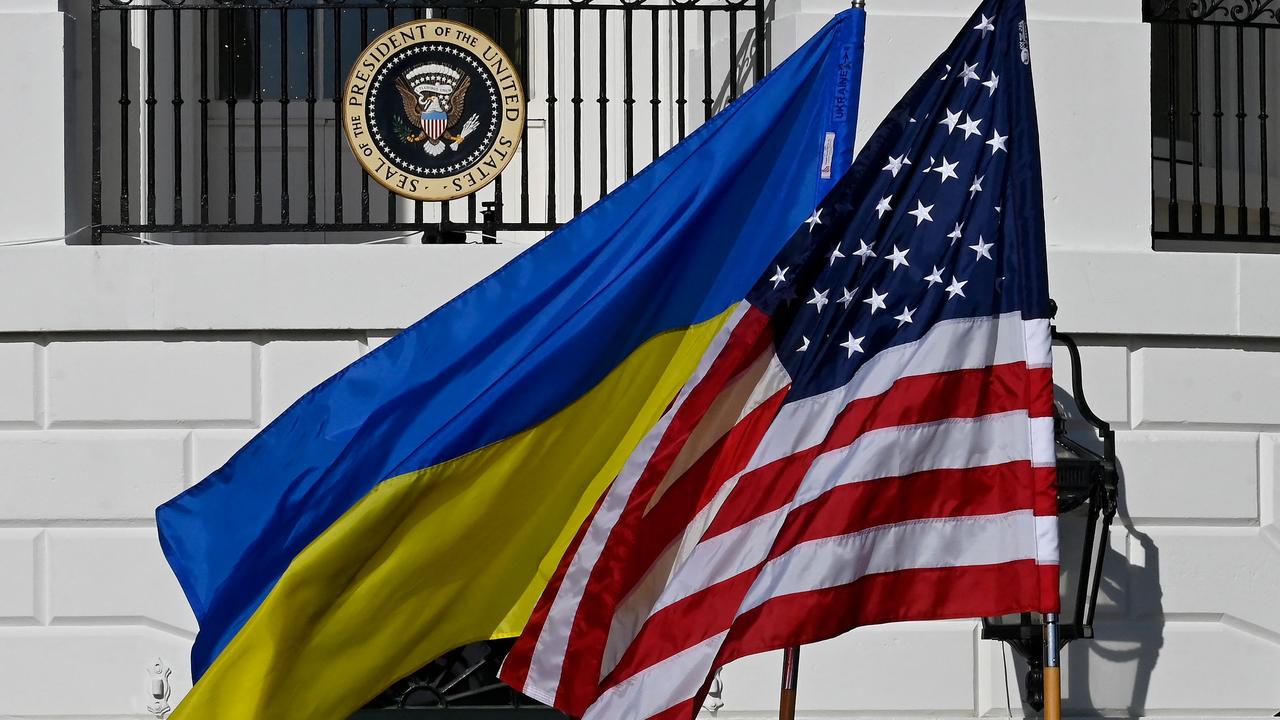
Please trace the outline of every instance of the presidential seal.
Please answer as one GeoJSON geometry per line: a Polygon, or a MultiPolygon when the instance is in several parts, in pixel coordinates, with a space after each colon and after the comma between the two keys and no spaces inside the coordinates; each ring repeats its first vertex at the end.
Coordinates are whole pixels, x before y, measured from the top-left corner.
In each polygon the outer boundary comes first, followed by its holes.
{"type": "Polygon", "coordinates": [[[348,78],[343,101],[343,125],[350,148],[365,171],[386,188],[405,197],[422,201],[450,200],[472,194],[494,180],[514,156],[523,131],[526,110],[524,90],[512,62],[493,40],[469,26],[447,20],[418,20],[395,27],[379,36],[358,56],[348,78]]]}

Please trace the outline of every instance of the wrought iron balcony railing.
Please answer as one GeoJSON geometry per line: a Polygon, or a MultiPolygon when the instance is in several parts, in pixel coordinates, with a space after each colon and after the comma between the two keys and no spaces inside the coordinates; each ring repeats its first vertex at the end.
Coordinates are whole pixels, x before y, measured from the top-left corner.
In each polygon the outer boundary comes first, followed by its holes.
{"type": "Polygon", "coordinates": [[[737,96],[765,72],[767,0],[90,0],[93,242],[120,242],[123,236],[145,235],[166,242],[351,242],[398,233],[423,233],[422,242],[457,242],[507,231],[546,231],[561,224],[632,175],[737,96]],[[349,155],[338,118],[342,85],[353,58],[374,36],[398,24],[425,17],[445,17],[474,25],[494,38],[521,69],[530,103],[522,150],[496,183],[465,199],[442,203],[407,202],[371,182],[349,155]]]}
{"type": "Polygon", "coordinates": [[[1280,215],[1271,208],[1280,182],[1280,149],[1275,146],[1280,133],[1280,118],[1271,111],[1280,89],[1280,0],[1146,0],[1145,17],[1152,25],[1153,232],[1156,241],[1274,241],[1280,238],[1280,215]]]}

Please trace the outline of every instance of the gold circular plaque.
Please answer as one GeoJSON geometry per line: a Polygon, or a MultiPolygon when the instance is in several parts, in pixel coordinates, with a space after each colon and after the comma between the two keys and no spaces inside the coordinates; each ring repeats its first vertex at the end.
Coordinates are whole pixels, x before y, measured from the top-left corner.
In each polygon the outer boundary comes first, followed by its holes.
{"type": "Polygon", "coordinates": [[[525,125],[526,101],[523,86],[512,61],[492,39],[471,27],[453,21],[428,19],[408,22],[381,34],[358,56],[348,78],[342,104],[342,121],[350,149],[364,170],[379,183],[398,195],[421,201],[449,200],[473,194],[495,179],[515,155],[525,125]]]}

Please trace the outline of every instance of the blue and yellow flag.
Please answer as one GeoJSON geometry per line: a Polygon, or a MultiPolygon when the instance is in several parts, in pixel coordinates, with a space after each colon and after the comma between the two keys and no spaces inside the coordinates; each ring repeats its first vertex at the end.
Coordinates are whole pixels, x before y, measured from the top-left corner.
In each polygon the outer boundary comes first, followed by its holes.
{"type": "Polygon", "coordinates": [[[865,16],[848,10],[749,92],[612,194],[472,288],[305,395],[210,477],[157,509],[161,543],[200,624],[191,660],[196,683],[174,718],[343,718],[394,682],[451,649],[474,641],[518,634],[575,532],[627,457],[685,383],[727,315],[851,161],[865,16]]]}

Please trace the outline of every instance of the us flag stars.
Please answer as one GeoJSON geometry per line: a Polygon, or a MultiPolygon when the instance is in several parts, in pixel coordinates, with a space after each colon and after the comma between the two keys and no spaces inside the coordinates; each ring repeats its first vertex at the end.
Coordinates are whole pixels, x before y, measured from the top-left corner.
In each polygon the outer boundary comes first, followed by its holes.
{"type": "Polygon", "coordinates": [[[1005,271],[1009,260],[1000,253],[1006,227],[999,209],[1009,200],[1012,139],[1005,130],[1018,122],[1009,109],[1019,88],[1019,73],[1025,71],[1015,50],[1002,59],[992,47],[994,20],[982,17],[964,53],[968,58],[949,67],[939,63],[937,78],[919,106],[888,121],[896,138],[880,145],[886,150],[859,186],[843,182],[822,202],[816,205],[761,283],[761,300],[771,312],[784,364],[801,363],[788,371],[829,378],[833,384],[888,345],[909,341],[942,319],[997,313],[1017,280],[1005,271]]]}

